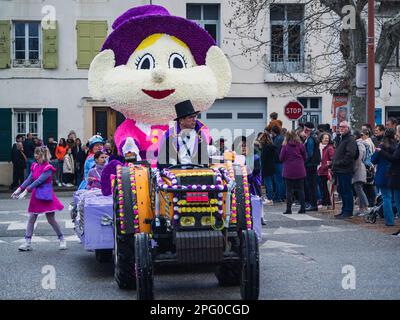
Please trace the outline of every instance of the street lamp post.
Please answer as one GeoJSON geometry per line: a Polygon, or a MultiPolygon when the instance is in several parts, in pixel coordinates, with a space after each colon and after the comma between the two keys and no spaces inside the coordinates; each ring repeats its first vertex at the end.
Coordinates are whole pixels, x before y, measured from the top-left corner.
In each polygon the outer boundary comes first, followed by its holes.
{"type": "Polygon", "coordinates": [[[375,50],[375,43],[374,45],[375,37],[375,32],[374,28],[375,24],[375,7],[374,0],[368,0],[368,70],[367,93],[367,121],[373,128],[375,125],[375,50]]]}

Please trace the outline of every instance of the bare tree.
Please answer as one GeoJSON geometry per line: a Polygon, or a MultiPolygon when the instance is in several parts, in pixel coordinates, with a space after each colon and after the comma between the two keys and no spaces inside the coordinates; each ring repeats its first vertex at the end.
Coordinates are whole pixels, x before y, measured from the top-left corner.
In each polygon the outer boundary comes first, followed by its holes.
{"type": "MultiPolygon", "coordinates": [[[[356,71],[356,64],[367,62],[367,33],[366,8],[369,0],[309,0],[296,2],[303,4],[305,9],[302,20],[299,24],[303,25],[298,41],[304,41],[306,49],[315,40],[322,46],[322,51],[316,54],[308,55],[305,59],[304,70],[308,81],[301,81],[301,86],[297,86],[297,90],[302,87],[303,92],[312,92],[317,93],[335,90],[339,90],[346,93],[350,99],[352,107],[352,122],[355,127],[360,127],[362,123],[366,122],[366,97],[357,97],[355,85],[356,71]],[[347,16],[354,13],[355,28],[342,28],[342,22],[347,16]],[[342,8],[350,5],[354,10],[350,13],[342,8]]],[[[227,43],[231,42],[240,47],[240,53],[250,59],[255,54],[263,52],[268,56],[273,49],[270,44],[276,43],[274,37],[283,35],[271,33],[271,39],[267,40],[266,33],[270,27],[266,22],[266,18],[269,13],[269,9],[275,5],[280,4],[280,0],[229,0],[230,5],[234,8],[233,16],[227,22],[227,27],[231,29],[230,35],[224,39],[227,43]]],[[[383,19],[377,25],[380,29],[376,50],[376,62],[381,64],[381,77],[400,40],[400,18],[399,1],[392,0],[391,5],[398,10],[393,10],[383,19]]],[[[300,82],[292,72],[283,72],[285,76],[291,78],[295,84],[300,82]]],[[[262,60],[267,68],[270,67],[271,60],[263,56],[262,60]]],[[[293,24],[286,32],[290,34],[290,28],[294,28],[293,24]]],[[[291,40],[296,42],[296,38],[291,40]]]]}

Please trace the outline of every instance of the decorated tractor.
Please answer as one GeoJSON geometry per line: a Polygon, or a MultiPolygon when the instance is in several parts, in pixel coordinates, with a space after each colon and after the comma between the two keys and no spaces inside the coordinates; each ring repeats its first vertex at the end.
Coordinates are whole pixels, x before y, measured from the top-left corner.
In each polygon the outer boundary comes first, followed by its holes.
{"type": "Polygon", "coordinates": [[[259,256],[257,235],[252,228],[251,200],[245,166],[228,164],[207,166],[189,165],[178,165],[162,170],[152,170],[148,167],[130,163],[126,166],[118,166],[113,188],[114,208],[115,266],[115,278],[120,288],[137,288],[137,299],[153,299],[153,265],[164,264],[202,264],[215,265],[216,269],[215,274],[220,285],[240,285],[242,299],[257,299],[259,294],[259,256]]]}

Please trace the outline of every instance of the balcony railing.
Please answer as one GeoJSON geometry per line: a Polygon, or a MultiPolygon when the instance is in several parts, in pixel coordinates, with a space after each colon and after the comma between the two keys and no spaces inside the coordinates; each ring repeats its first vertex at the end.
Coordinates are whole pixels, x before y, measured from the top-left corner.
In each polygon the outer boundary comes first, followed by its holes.
{"type": "Polygon", "coordinates": [[[270,69],[270,73],[304,73],[304,61],[303,57],[299,54],[290,54],[286,55],[280,54],[271,54],[270,69]]]}

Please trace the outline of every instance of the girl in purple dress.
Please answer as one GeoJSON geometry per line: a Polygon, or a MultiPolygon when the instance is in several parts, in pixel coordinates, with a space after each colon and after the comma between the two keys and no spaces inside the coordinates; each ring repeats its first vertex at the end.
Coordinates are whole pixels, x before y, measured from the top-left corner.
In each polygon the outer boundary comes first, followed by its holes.
{"type": "Polygon", "coordinates": [[[60,241],[60,249],[66,249],[66,242],[59,226],[55,219],[55,211],[60,211],[64,209],[64,207],[54,193],[52,185],[52,174],[57,171],[53,166],[49,164],[50,154],[48,149],[46,146],[43,146],[35,148],[34,155],[36,162],[32,164],[30,174],[20,187],[12,194],[12,198],[24,199],[28,192],[32,192],[28,209],[29,218],[25,235],[25,242],[19,248],[20,251],[28,251],[32,250],[31,243],[35,223],[39,214],[46,214],[47,220],[56,233],[60,241]]]}

